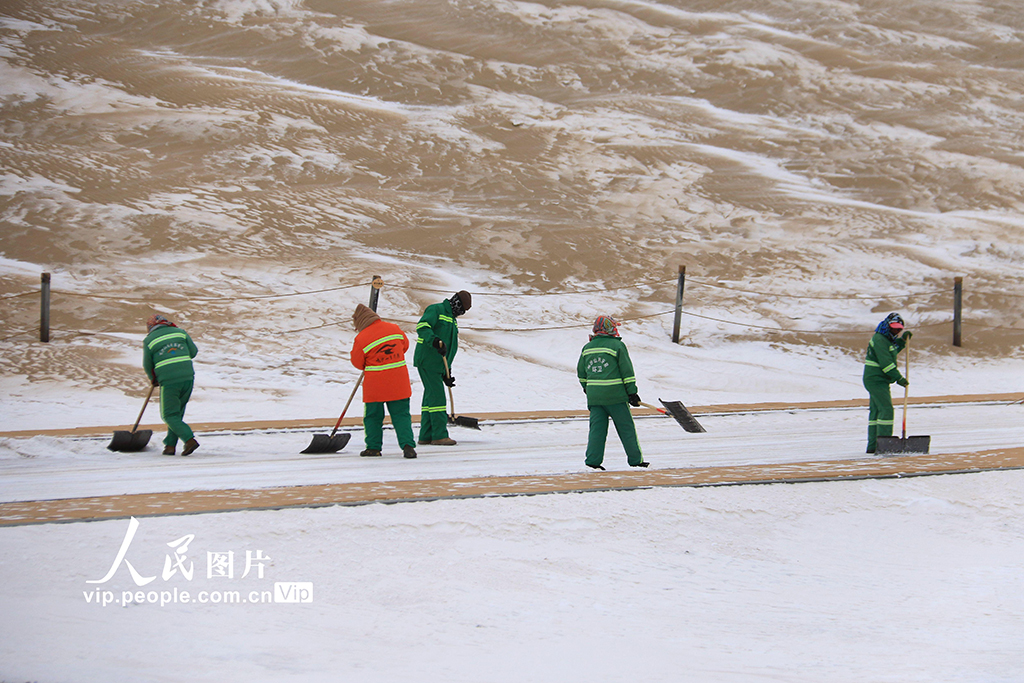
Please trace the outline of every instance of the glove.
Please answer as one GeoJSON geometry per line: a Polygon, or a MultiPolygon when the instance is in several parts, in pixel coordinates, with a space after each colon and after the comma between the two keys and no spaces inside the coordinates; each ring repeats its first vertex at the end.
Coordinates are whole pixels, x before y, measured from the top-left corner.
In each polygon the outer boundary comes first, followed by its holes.
{"type": "Polygon", "coordinates": [[[628,399],[629,404],[634,407],[637,407],[641,405],[641,400],[638,394],[634,393],[635,394],[629,394],[628,399]]]}
{"type": "Polygon", "coordinates": [[[432,345],[437,351],[442,356],[446,355],[447,350],[446,346],[442,340],[438,338],[435,338],[432,345]]]}
{"type": "Polygon", "coordinates": [[[909,381],[905,378],[901,377],[898,381],[897,379],[897,384],[902,387],[908,387],[909,385],[909,381]]]}
{"type": "Polygon", "coordinates": [[[907,330],[903,332],[902,338],[906,341],[910,341],[913,335],[912,331],[907,330]]]}
{"type": "Polygon", "coordinates": [[[455,379],[453,375],[442,374],[442,381],[446,386],[451,387],[455,387],[455,379]]]}

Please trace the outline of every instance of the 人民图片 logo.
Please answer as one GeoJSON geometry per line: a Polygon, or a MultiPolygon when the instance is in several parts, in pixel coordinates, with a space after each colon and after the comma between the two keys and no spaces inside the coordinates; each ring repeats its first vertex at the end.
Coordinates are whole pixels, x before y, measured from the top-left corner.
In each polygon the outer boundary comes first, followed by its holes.
{"type": "Polygon", "coordinates": [[[230,548],[205,549],[206,568],[205,577],[202,572],[196,572],[196,555],[202,561],[203,552],[195,553],[196,534],[187,534],[165,544],[171,551],[165,551],[162,570],[158,573],[135,564],[129,557],[131,548],[140,527],[139,521],[132,517],[120,546],[108,570],[101,578],[87,580],[85,583],[97,585],[94,589],[82,592],[87,603],[101,605],[157,604],[161,606],[193,602],[219,604],[272,603],[311,603],[313,599],[313,582],[275,582],[272,590],[257,583],[265,578],[267,567],[273,565],[273,559],[261,549],[244,550],[244,561],[238,581],[249,579],[237,589],[221,589],[225,582],[236,581],[236,564],[241,565],[243,555],[230,548]],[[122,566],[126,569],[134,585],[120,591],[100,586],[113,582],[122,566]],[[159,578],[165,583],[158,591],[151,584],[159,578]],[[173,580],[176,585],[168,585],[173,580]]]}

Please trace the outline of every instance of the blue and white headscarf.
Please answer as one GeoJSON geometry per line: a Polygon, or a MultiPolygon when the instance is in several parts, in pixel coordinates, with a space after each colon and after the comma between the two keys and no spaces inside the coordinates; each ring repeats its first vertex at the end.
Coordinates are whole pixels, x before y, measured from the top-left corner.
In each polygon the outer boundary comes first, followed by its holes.
{"type": "Polygon", "coordinates": [[[889,314],[876,328],[876,332],[886,337],[891,340],[895,340],[896,336],[903,331],[905,326],[902,318],[899,314],[894,312],[889,314]]]}

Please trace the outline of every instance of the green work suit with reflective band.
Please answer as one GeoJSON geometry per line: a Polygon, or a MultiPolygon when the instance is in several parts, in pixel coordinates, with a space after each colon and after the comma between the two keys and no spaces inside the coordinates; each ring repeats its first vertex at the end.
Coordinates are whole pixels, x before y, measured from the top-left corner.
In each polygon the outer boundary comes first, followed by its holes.
{"type": "Polygon", "coordinates": [[[905,348],[906,340],[902,338],[891,340],[885,336],[876,332],[869,341],[863,376],[863,383],[869,394],[868,452],[875,452],[878,436],[891,436],[894,428],[894,411],[890,391],[890,385],[901,380],[902,376],[897,368],[897,354],[905,348]]]}
{"type": "Polygon", "coordinates": [[[158,325],[152,329],[143,342],[144,349],[143,366],[148,376],[160,386],[160,417],[168,425],[168,432],[163,441],[165,446],[176,446],[178,440],[187,441],[194,436],[193,431],[184,421],[185,410],[193,389],[194,381],[194,371],[192,360],[198,353],[197,348],[187,333],[176,326],[158,325]]]}
{"type": "Polygon", "coordinates": [[[441,378],[445,373],[444,360],[433,345],[435,338],[443,341],[447,350],[446,355],[448,366],[452,367],[458,344],[458,326],[450,302],[446,300],[427,307],[417,325],[417,342],[414,354],[414,365],[418,371],[424,390],[421,409],[419,442],[426,442],[448,438],[448,419],[445,387],[441,378]]]}
{"type": "Polygon", "coordinates": [[[402,447],[415,445],[415,438],[411,424],[410,407],[410,398],[392,401],[364,403],[364,422],[365,444],[367,449],[381,451],[383,446],[383,426],[385,415],[385,405],[395,430],[398,442],[402,447]]]}
{"type": "Polygon", "coordinates": [[[601,465],[603,461],[608,429],[608,420],[611,418],[627,456],[628,464],[634,467],[643,461],[634,423],[628,404],[628,395],[637,393],[634,370],[625,344],[619,338],[596,334],[583,348],[577,367],[578,378],[586,393],[590,412],[590,424],[585,464],[593,466],[601,465]]]}

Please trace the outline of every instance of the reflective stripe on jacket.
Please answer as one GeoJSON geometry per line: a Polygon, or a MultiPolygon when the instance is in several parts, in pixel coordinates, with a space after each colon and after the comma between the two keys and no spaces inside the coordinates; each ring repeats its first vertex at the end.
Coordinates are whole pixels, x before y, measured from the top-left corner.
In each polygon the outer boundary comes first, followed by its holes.
{"type": "Polygon", "coordinates": [[[195,374],[192,360],[197,354],[197,347],[185,331],[175,326],[165,325],[158,325],[147,335],[143,343],[143,367],[150,379],[154,379],[160,384],[168,384],[193,379],[195,374]]]}
{"type": "Polygon", "coordinates": [[[407,337],[397,325],[378,319],[356,335],[351,354],[351,362],[357,368],[366,372],[363,382],[363,402],[374,403],[400,400],[412,397],[411,385],[405,355],[410,345],[407,337]]]}
{"type": "Polygon", "coordinates": [[[629,394],[637,393],[635,374],[627,348],[620,338],[596,334],[583,348],[577,366],[577,376],[587,395],[588,405],[610,405],[627,402],[629,394]]]}
{"type": "Polygon", "coordinates": [[[898,382],[902,377],[897,366],[897,354],[906,346],[906,341],[902,338],[898,338],[892,341],[883,335],[875,332],[868,344],[863,377],[865,382],[889,383],[890,384],[898,382]]]}
{"type": "Polygon", "coordinates": [[[434,339],[442,339],[447,349],[447,361],[450,367],[453,364],[458,345],[458,326],[450,302],[446,300],[427,307],[417,325],[417,343],[414,355],[414,365],[418,368],[444,373],[444,363],[440,355],[433,345],[434,339]]]}

